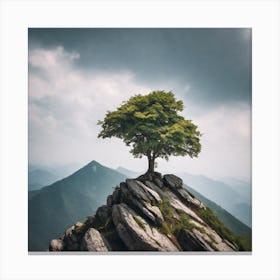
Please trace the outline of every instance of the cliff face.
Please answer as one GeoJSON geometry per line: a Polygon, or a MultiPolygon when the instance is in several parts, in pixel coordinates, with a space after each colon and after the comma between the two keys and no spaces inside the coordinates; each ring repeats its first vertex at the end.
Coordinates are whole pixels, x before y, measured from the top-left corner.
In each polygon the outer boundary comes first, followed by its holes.
{"type": "Polygon", "coordinates": [[[107,204],[98,208],[95,215],[88,217],[84,223],[78,222],[70,228],[59,238],[51,241],[49,247],[49,251],[168,251],[172,252],[181,251],[235,251],[239,250],[238,245],[226,239],[225,236],[218,234],[212,219],[208,221],[207,218],[210,210],[206,207],[196,198],[182,187],[182,180],[174,175],[164,175],[163,177],[157,172],[154,177],[148,176],[141,176],[136,179],[128,179],[115,188],[114,192],[107,199],[107,204]]]}

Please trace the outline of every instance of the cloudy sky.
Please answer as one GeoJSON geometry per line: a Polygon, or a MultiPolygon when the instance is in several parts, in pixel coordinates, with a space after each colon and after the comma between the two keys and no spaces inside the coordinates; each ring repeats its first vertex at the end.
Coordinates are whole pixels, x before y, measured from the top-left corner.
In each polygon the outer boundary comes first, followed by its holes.
{"type": "Polygon", "coordinates": [[[135,171],[144,171],[147,167],[147,159],[136,159],[129,153],[129,149],[120,139],[97,139],[100,128],[96,121],[102,120],[108,110],[113,110],[124,101],[136,94],[145,94],[158,89],[173,91],[177,99],[183,100],[185,107],[183,115],[197,124],[202,134],[202,151],[197,159],[190,159],[186,157],[171,157],[169,161],[158,160],[158,170],[162,172],[186,171],[191,173],[202,174],[215,178],[229,176],[251,178],[251,97],[252,93],[251,82],[251,29],[58,29],[39,29],[30,28],[29,36],[29,163],[53,166],[73,164],[80,167],[93,159],[112,168],[122,166],[135,171]]]}

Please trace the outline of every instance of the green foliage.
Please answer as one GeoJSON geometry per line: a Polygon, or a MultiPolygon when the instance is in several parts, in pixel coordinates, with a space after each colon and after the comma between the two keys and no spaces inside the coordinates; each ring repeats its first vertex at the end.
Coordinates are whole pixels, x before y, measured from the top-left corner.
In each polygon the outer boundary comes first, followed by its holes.
{"type": "MultiPolygon", "coordinates": [[[[161,211],[164,217],[164,221],[160,228],[163,233],[167,235],[175,235],[182,229],[186,229],[192,231],[194,228],[204,234],[207,234],[211,241],[211,246],[215,249],[215,240],[212,234],[208,234],[204,228],[197,225],[191,222],[191,218],[183,211],[174,209],[167,198],[163,198],[163,202],[157,205],[161,211]]],[[[210,209],[206,207],[206,209],[195,210],[200,217],[204,220],[223,238],[237,245],[240,251],[251,251],[251,243],[249,239],[236,235],[226,228],[223,224],[217,217],[210,209]]]]}
{"type": "Polygon", "coordinates": [[[235,234],[225,227],[224,225],[212,211],[207,207],[205,209],[201,208],[203,209],[198,210],[198,215],[204,220],[223,238],[237,245],[240,251],[251,251],[251,241],[247,238],[241,237],[235,234]]]}
{"type": "Polygon", "coordinates": [[[131,152],[136,157],[148,156],[149,163],[153,168],[155,158],[161,157],[168,160],[169,155],[197,157],[201,149],[200,140],[201,133],[197,130],[197,126],[177,113],[183,110],[183,102],[175,100],[173,92],[158,91],[154,91],[146,95],[136,95],[132,97],[114,111],[107,113],[103,121],[97,123],[102,126],[102,130],[98,136],[102,138],[115,137],[122,139],[127,146],[132,146],[131,152]]]}
{"type": "Polygon", "coordinates": [[[171,205],[168,199],[164,198],[162,204],[161,202],[158,206],[162,213],[165,221],[163,223],[161,227],[161,229],[164,233],[168,235],[175,234],[181,230],[182,229],[186,229],[191,230],[195,228],[200,229],[193,222],[192,224],[190,217],[184,212],[179,210],[175,211],[175,210],[171,205]]]}
{"type": "Polygon", "coordinates": [[[216,215],[224,225],[226,227],[233,232],[238,235],[251,239],[252,231],[248,226],[241,222],[233,216],[228,212],[212,201],[208,199],[204,196],[190,187],[186,186],[187,190],[189,191],[205,205],[211,209],[216,215]]]}
{"type": "Polygon", "coordinates": [[[133,217],[135,221],[138,225],[140,227],[145,230],[145,225],[138,217],[134,216],[133,217]]]}
{"type": "Polygon", "coordinates": [[[175,212],[174,208],[171,205],[168,198],[163,198],[162,203],[161,202],[158,206],[162,213],[165,217],[173,217],[175,212]]]}

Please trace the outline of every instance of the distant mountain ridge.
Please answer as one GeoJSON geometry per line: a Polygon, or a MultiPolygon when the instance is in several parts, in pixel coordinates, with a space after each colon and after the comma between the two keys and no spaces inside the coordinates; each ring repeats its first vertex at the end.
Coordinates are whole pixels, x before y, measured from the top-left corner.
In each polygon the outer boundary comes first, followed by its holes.
{"type": "Polygon", "coordinates": [[[223,177],[218,180],[221,181],[231,186],[234,186],[234,190],[244,197],[247,201],[245,202],[251,203],[252,196],[252,192],[251,185],[250,181],[245,179],[239,178],[227,177],[223,177]]]}
{"type": "Polygon", "coordinates": [[[55,174],[53,174],[45,170],[40,169],[36,169],[28,172],[28,189],[31,190],[36,190],[48,185],[58,180],[59,178],[60,177],[55,174]]]}
{"type": "Polygon", "coordinates": [[[135,178],[141,175],[140,174],[140,173],[132,171],[120,166],[120,168],[119,166],[116,170],[121,173],[127,176],[129,177],[127,178],[135,178]]]}
{"type": "Polygon", "coordinates": [[[189,186],[183,186],[191,193],[194,195],[202,202],[214,212],[224,224],[225,226],[235,233],[248,238],[251,239],[252,231],[250,227],[240,221],[228,212],[218,205],[212,201],[208,199],[195,190],[189,186]]]}
{"type": "Polygon", "coordinates": [[[71,225],[77,220],[83,219],[88,215],[95,212],[98,206],[106,201],[107,195],[112,192],[112,186],[116,185],[121,181],[125,179],[125,176],[116,171],[101,165],[97,161],[93,161],[88,164],[71,175],[48,186],[38,191],[29,193],[28,214],[28,243],[29,251],[42,251],[47,250],[49,241],[52,236],[61,234],[66,227],[71,225]]]}
{"type": "Polygon", "coordinates": [[[234,184],[234,182],[231,178],[232,186],[222,181],[214,180],[202,175],[195,175],[184,172],[176,174],[181,177],[184,181],[196,191],[209,199],[215,203],[229,212],[238,219],[250,227],[252,223],[252,215],[251,208],[252,210],[251,193],[251,184],[234,184]]]}
{"type": "Polygon", "coordinates": [[[76,171],[78,169],[71,165],[53,167],[45,166],[46,165],[29,164],[28,167],[28,190],[30,191],[34,190],[38,190],[55,182],[69,176],[69,175],[73,173],[72,170],[76,171]]]}

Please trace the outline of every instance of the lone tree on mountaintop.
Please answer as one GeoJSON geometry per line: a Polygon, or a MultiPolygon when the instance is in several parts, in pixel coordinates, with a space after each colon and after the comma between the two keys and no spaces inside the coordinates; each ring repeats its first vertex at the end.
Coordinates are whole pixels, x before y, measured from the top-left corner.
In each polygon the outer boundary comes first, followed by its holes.
{"type": "Polygon", "coordinates": [[[123,140],[127,146],[132,146],[131,153],[136,157],[140,158],[147,155],[148,161],[148,174],[154,174],[155,159],[159,157],[163,158],[167,160],[171,155],[178,156],[184,156],[197,157],[201,149],[200,139],[201,133],[197,130],[197,126],[190,121],[179,115],[178,112],[183,110],[183,102],[175,100],[173,92],[158,91],[154,91],[146,95],[136,95],[132,97],[115,110],[107,113],[103,121],[98,121],[98,124],[102,126],[102,130],[97,137],[108,138],[114,136],[123,140]]]}

